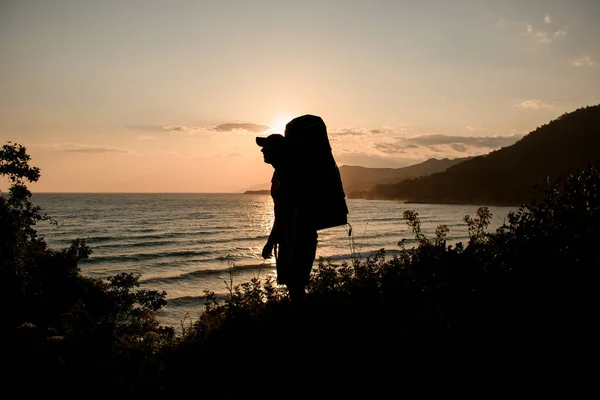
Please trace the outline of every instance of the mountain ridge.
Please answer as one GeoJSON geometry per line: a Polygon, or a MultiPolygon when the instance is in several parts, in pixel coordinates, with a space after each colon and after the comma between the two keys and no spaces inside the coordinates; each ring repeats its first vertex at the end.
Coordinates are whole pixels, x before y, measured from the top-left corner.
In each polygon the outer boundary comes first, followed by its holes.
{"type": "Polygon", "coordinates": [[[362,195],[364,199],[390,199],[410,202],[427,203],[520,205],[540,196],[539,190],[535,188],[546,180],[552,181],[577,169],[584,168],[589,163],[600,159],[600,105],[581,107],[569,113],[564,114],[531,132],[512,145],[452,166],[445,171],[422,177],[408,179],[396,184],[380,184],[362,195]]]}
{"type": "MultiPolygon", "coordinates": [[[[395,183],[409,178],[421,176],[443,171],[449,167],[474,157],[465,157],[453,159],[445,158],[441,159],[431,158],[423,162],[404,167],[396,168],[383,168],[367,167],[355,165],[343,165],[339,167],[342,182],[346,196],[350,193],[359,193],[370,189],[377,184],[388,183],[395,183]]],[[[253,194],[257,192],[265,192],[270,190],[270,182],[260,183],[237,191],[248,194],[253,194]]]]}
{"type": "Polygon", "coordinates": [[[465,158],[450,159],[446,158],[440,159],[431,158],[423,162],[400,168],[374,168],[350,165],[344,165],[339,167],[341,177],[343,182],[344,190],[348,197],[360,197],[361,192],[370,190],[374,186],[378,184],[398,183],[403,180],[432,174],[437,172],[441,172],[452,166],[472,158],[473,157],[463,157],[465,158]]]}

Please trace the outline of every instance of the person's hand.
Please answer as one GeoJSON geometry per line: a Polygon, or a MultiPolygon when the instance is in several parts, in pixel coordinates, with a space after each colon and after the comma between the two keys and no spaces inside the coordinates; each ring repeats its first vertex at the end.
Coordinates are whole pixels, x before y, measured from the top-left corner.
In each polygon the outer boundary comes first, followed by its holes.
{"type": "Polygon", "coordinates": [[[267,242],[263,248],[262,253],[262,257],[265,259],[271,258],[272,256],[273,247],[273,243],[269,242],[267,242]]]}

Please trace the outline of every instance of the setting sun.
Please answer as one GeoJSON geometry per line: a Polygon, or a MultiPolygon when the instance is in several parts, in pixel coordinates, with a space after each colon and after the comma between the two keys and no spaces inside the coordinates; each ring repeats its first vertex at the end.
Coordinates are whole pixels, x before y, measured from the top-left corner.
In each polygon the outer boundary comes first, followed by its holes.
{"type": "Polygon", "coordinates": [[[271,125],[271,129],[276,133],[279,133],[283,135],[285,131],[285,127],[288,122],[294,118],[285,116],[285,117],[277,117],[271,125]]]}

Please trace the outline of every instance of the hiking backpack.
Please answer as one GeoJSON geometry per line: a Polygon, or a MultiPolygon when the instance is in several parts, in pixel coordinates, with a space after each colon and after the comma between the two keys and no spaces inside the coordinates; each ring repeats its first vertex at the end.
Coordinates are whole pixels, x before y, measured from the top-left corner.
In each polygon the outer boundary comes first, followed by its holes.
{"type": "Polygon", "coordinates": [[[319,230],[347,224],[348,209],[346,203],[340,173],[333,156],[324,121],[320,117],[312,115],[303,115],[288,122],[285,129],[285,137],[290,145],[292,156],[293,172],[296,184],[295,193],[299,217],[305,219],[315,230],[319,230]]]}

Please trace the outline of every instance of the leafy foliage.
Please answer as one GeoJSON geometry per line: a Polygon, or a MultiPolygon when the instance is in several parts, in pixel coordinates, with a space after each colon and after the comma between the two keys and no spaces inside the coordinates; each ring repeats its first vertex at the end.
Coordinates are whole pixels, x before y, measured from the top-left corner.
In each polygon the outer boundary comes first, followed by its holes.
{"type": "Polygon", "coordinates": [[[74,239],[69,248],[58,250],[49,249],[43,238],[37,237],[36,224],[53,220],[42,214],[40,208],[33,205],[27,184],[39,180],[40,170],[29,165],[30,157],[23,146],[9,142],[0,149],[0,175],[8,177],[11,183],[8,193],[0,195],[0,299],[5,306],[0,328],[12,341],[11,350],[13,357],[7,360],[15,377],[12,381],[16,384],[20,379],[45,380],[61,386],[67,378],[73,386],[104,377],[111,377],[110,382],[120,382],[125,377],[133,383],[143,381],[145,376],[139,371],[155,368],[153,355],[172,342],[174,335],[173,330],[159,325],[153,314],[166,303],[164,292],[137,290],[139,275],[125,273],[103,280],[87,278],[81,275],[78,263],[90,255],[91,251],[84,240],[74,239]]]}
{"type": "MultiPolygon", "coordinates": [[[[408,209],[403,215],[417,242],[417,247],[406,249],[404,239],[398,243],[403,251],[399,256],[387,257],[384,248],[371,258],[338,265],[322,259],[312,275],[306,309],[297,309],[286,301],[285,292],[269,299],[258,281],[253,281],[220,306],[215,298],[176,352],[181,358],[170,365],[188,369],[192,362],[178,351],[213,360],[213,366],[226,369],[228,360],[248,359],[259,349],[270,348],[282,353],[290,363],[283,372],[268,363],[259,365],[261,372],[286,381],[286,374],[292,371],[302,376],[302,371],[294,367],[293,360],[309,357],[313,373],[348,377],[360,368],[358,379],[373,379],[385,373],[386,360],[401,360],[408,366],[444,359],[446,354],[463,358],[483,354],[491,360],[535,354],[543,364],[547,359],[547,346],[551,345],[553,361],[569,363],[567,353],[576,348],[583,351],[591,342],[595,298],[592,278],[600,262],[600,250],[594,245],[600,238],[599,165],[591,165],[587,170],[576,172],[547,187],[544,200],[520,208],[518,212],[509,214],[506,223],[495,232],[487,232],[492,214],[487,207],[478,208],[475,217],[465,216],[469,234],[469,243],[446,244],[448,228],[440,225],[432,238],[423,234],[417,212],[408,209]]],[[[231,373],[230,380],[243,380],[248,371],[241,374],[231,373]]],[[[217,382],[223,382],[206,370],[201,370],[217,382]]],[[[350,387],[357,382],[344,379],[350,387]]]]}
{"type": "MultiPolygon", "coordinates": [[[[172,329],[159,326],[153,314],[165,304],[165,292],[139,290],[139,275],[121,274],[102,281],[82,277],[77,264],[91,253],[84,241],[77,240],[67,249],[52,251],[35,234],[34,224],[44,220],[25,189],[0,198],[1,233],[1,293],[6,313],[1,324],[17,357],[8,360],[16,376],[36,383],[42,376],[57,388],[89,387],[100,380],[104,389],[163,391],[172,395],[178,389],[202,385],[203,394],[237,398],[261,392],[257,379],[268,381],[270,391],[312,392],[327,387],[354,395],[356,388],[372,388],[373,382],[395,389],[413,371],[428,370],[444,360],[472,360],[472,369],[486,372],[505,368],[504,361],[514,370],[526,354],[537,360],[535,372],[566,365],[573,369],[573,354],[585,354],[596,339],[595,316],[597,300],[594,278],[600,261],[600,166],[596,163],[545,186],[543,198],[507,215],[507,222],[494,232],[487,232],[491,215],[487,207],[478,208],[475,217],[464,216],[469,231],[469,243],[447,244],[448,227],[440,225],[431,238],[423,232],[416,210],[406,210],[403,215],[418,244],[406,249],[406,240],[399,240],[400,254],[389,257],[383,248],[371,258],[338,264],[321,259],[311,278],[307,302],[303,307],[289,302],[286,290],[268,279],[229,285],[229,295],[222,303],[213,292],[206,292],[206,306],[198,320],[177,339],[172,329]],[[387,382],[381,378],[392,373],[387,382]]],[[[39,175],[27,172],[25,151],[15,144],[3,147],[5,159],[14,161],[19,168],[7,167],[2,172],[36,180],[39,175]]]]}

